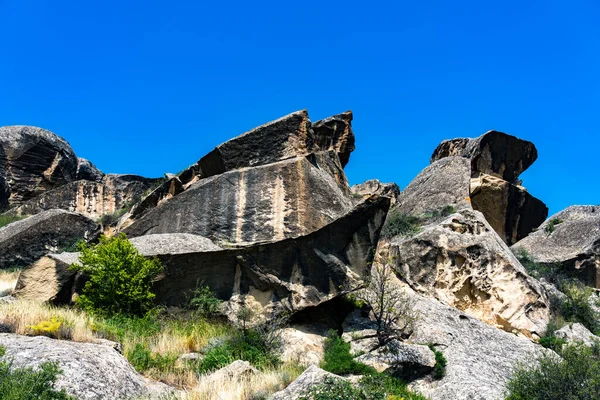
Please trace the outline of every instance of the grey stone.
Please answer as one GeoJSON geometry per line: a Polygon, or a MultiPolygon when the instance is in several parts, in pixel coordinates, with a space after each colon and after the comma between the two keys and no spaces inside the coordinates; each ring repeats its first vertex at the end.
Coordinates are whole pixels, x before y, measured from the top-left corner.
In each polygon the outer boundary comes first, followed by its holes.
{"type": "Polygon", "coordinates": [[[29,337],[10,334],[0,334],[0,345],[6,349],[6,357],[12,359],[14,367],[38,367],[43,362],[56,362],[62,371],[57,380],[56,386],[61,389],[65,389],[67,393],[81,400],[112,399],[152,397],[166,394],[173,391],[165,385],[159,384],[151,384],[136,372],[123,356],[113,349],[107,346],[88,343],[80,343],[50,339],[46,337],[29,337]]]}
{"type": "Polygon", "coordinates": [[[105,176],[105,174],[100,171],[97,167],[88,160],[83,158],[78,158],[77,175],[77,180],[84,180],[96,182],[102,182],[105,176]]]}
{"type": "Polygon", "coordinates": [[[0,212],[29,200],[46,191],[60,186],[75,180],[77,172],[77,158],[70,146],[64,139],[49,131],[40,128],[27,126],[7,126],[0,128],[0,212]]]}
{"type": "Polygon", "coordinates": [[[327,377],[337,380],[346,380],[343,378],[325,371],[315,366],[310,366],[293,382],[285,389],[274,394],[269,400],[296,400],[307,393],[312,387],[323,383],[327,377]]]}
{"type": "Polygon", "coordinates": [[[547,264],[556,263],[564,270],[577,277],[589,286],[600,288],[600,206],[572,206],[552,216],[534,232],[514,245],[513,250],[517,252],[525,251],[537,262],[547,264]],[[552,230],[549,225],[555,225],[552,230]]]}
{"type": "Polygon", "coordinates": [[[559,330],[555,331],[554,336],[565,340],[569,343],[582,343],[587,346],[591,346],[597,343],[600,343],[600,337],[596,336],[591,332],[583,325],[579,323],[569,323],[559,330]]]}
{"type": "Polygon", "coordinates": [[[352,186],[351,189],[353,196],[357,197],[370,195],[375,194],[386,196],[390,197],[392,201],[392,206],[396,203],[401,191],[398,185],[394,183],[383,183],[376,179],[371,179],[359,184],[352,186]]]}
{"type": "Polygon", "coordinates": [[[324,342],[328,332],[313,326],[300,325],[294,325],[280,329],[277,335],[281,342],[281,353],[279,357],[282,361],[306,366],[314,365],[318,366],[322,360],[324,355],[324,342]]]}
{"type": "Polygon", "coordinates": [[[223,250],[219,246],[215,245],[210,239],[197,235],[181,233],[175,233],[171,234],[153,234],[132,238],[131,242],[136,248],[141,253],[146,256],[152,256],[176,254],[184,254],[188,253],[216,251],[223,250]]]}
{"type": "Polygon", "coordinates": [[[73,246],[78,240],[92,240],[98,236],[98,226],[95,222],[80,214],[59,210],[50,210],[13,223],[0,229],[0,269],[26,266],[34,262],[48,253],[64,247],[73,246]]]}
{"type": "Polygon", "coordinates": [[[349,161],[350,155],[355,149],[355,138],[352,129],[351,122],[354,116],[350,110],[345,112],[316,122],[312,124],[312,128],[314,135],[314,139],[315,149],[312,151],[325,151],[332,150],[336,151],[343,167],[345,167],[349,161]]]}
{"type": "Polygon", "coordinates": [[[218,384],[220,382],[229,380],[234,379],[241,380],[250,376],[258,374],[258,370],[252,366],[249,362],[240,360],[236,360],[227,366],[220,369],[214,372],[207,376],[207,380],[214,384],[218,384]]]}

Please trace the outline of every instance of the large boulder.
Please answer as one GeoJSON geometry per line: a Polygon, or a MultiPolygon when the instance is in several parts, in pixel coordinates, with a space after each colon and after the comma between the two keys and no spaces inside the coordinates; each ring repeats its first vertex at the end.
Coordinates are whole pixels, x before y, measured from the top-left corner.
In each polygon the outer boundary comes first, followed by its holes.
{"type": "Polygon", "coordinates": [[[326,152],[291,159],[257,167],[235,170],[199,180],[183,192],[147,212],[123,230],[131,237],[157,233],[192,233],[208,237],[216,241],[235,244],[247,244],[280,240],[308,234],[323,227],[350,210],[353,204],[340,162],[335,152],[326,152]]]}
{"type": "Polygon", "coordinates": [[[63,248],[71,247],[81,240],[91,240],[98,236],[98,226],[95,222],[80,214],[61,210],[50,210],[13,223],[0,229],[0,269],[26,266],[34,262],[48,253],[63,248]]]}
{"type": "Polygon", "coordinates": [[[578,278],[590,286],[600,288],[600,206],[571,206],[551,217],[534,232],[514,245],[513,249],[518,252],[524,251],[537,262],[545,264],[559,264],[562,270],[578,278]]]}
{"type": "Polygon", "coordinates": [[[554,332],[554,336],[564,340],[568,343],[572,343],[574,344],[581,343],[587,346],[592,346],[596,344],[600,344],[600,337],[595,335],[591,332],[583,325],[579,323],[571,323],[566,325],[560,329],[554,332]]]}
{"type": "Polygon", "coordinates": [[[506,384],[515,368],[522,363],[532,363],[548,351],[528,340],[492,327],[466,314],[432,299],[415,295],[412,299],[415,311],[420,315],[413,326],[408,342],[418,344],[427,343],[435,345],[436,349],[442,352],[447,361],[444,377],[440,380],[433,380],[429,377],[416,380],[409,385],[411,389],[421,393],[431,400],[500,400],[505,398],[506,384]]]}
{"type": "Polygon", "coordinates": [[[360,184],[353,185],[351,188],[351,192],[353,196],[359,198],[365,196],[376,194],[378,195],[390,197],[392,201],[392,205],[394,205],[399,197],[401,192],[399,186],[394,183],[383,183],[376,179],[372,179],[364,182],[360,184]]]}
{"type": "Polygon", "coordinates": [[[432,165],[441,160],[458,156],[469,160],[471,180],[469,189],[471,202],[474,209],[482,212],[491,225],[507,244],[511,245],[526,236],[540,225],[547,217],[548,209],[543,202],[530,195],[518,180],[519,175],[529,167],[537,158],[537,151],[533,143],[515,137],[501,132],[490,131],[475,139],[468,139],[462,138],[444,141],[435,150],[431,159],[432,165]]]}
{"type": "Polygon", "coordinates": [[[427,225],[414,237],[398,236],[380,244],[378,263],[391,263],[400,278],[416,291],[433,297],[487,323],[510,332],[516,331],[529,337],[542,335],[551,316],[548,296],[540,283],[527,275],[523,267],[510,250],[491,227],[480,212],[464,209],[438,222],[427,225]]]}
{"type": "Polygon", "coordinates": [[[543,202],[529,194],[524,187],[510,183],[502,179],[486,174],[480,174],[471,180],[471,203],[474,209],[482,212],[490,224],[505,242],[510,245],[515,243],[525,237],[543,223],[548,214],[548,208],[543,202]]]}
{"type": "Polygon", "coordinates": [[[78,160],[69,144],[62,138],[49,131],[39,128],[27,126],[8,126],[0,128],[0,212],[12,206],[18,205],[46,191],[76,180],[78,160]]]}
{"type": "Polygon", "coordinates": [[[293,382],[288,387],[283,390],[273,394],[270,400],[296,400],[306,395],[310,391],[313,386],[325,383],[326,378],[330,378],[336,380],[345,380],[345,378],[332,374],[315,366],[310,366],[293,382]]]}
{"type": "Polygon", "coordinates": [[[135,175],[121,174],[109,174],[104,176],[101,181],[80,180],[69,183],[55,189],[46,192],[16,207],[13,212],[23,215],[30,215],[51,209],[61,209],[79,213],[93,219],[97,219],[104,215],[110,215],[138,201],[158,180],[135,175]]]}
{"type": "Polygon", "coordinates": [[[467,139],[463,138],[443,141],[435,150],[431,158],[431,162],[450,156],[460,156],[470,159],[473,171],[487,174],[501,178],[511,183],[515,182],[521,173],[534,163],[538,155],[534,144],[511,135],[496,131],[489,131],[475,139],[467,139]]]}
{"type": "Polygon", "coordinates": [[[57,340],[39,336],[35,337],[29,337],[11,334],[0,333],[0,345],[6,349],[6,358],[12,360],[12,367],[21,367],[38,368],[42,362],[53,362],[57,364],[61,371],[56,382],[56,387],[81,400],[121,399],[130,398],[158,398],[163,395],[168,395],[171,390],[165,385],[153,383],[140,376],[123,356],[109,346],[87,343],[80,343],[57,340]]]}

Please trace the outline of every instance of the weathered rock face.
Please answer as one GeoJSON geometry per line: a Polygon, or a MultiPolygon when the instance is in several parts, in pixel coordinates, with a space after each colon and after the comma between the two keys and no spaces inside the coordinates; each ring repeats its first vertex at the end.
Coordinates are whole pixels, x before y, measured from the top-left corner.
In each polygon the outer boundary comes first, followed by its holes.
{"type": "Polygon", "coordinates": [[[311,365],[318,366],[322,360],[324,355],[324,344],[327,334],[327,330],[315,329],[311,326],[292,326],[281,329],[278,334],[281,341],[281,353],[278,357],[284,362],[295,363],[300,365],[309,366],[311,365]]]}
{"type": "Polygon", "coordinates": [[[416,295],[414,299],[414,308],[420,315],[407,342],[418,344],[431,343],[442,352],[447,360],[445,375],[440,381],[433,381],[428,378],[419,379],[410,384],[410,388],[421,393],[431,400],[500,400],[505,398],[505,386],[516,366],[523,362],[532,363],[547,351],[528,340],[494,328],[453,308],[441,304],[435,300],[416,295]]]}
{"type": "Polygon", "coordinates": [[[470,183],[470,198],[474,209],[482,212],[493,227],[507,244],[511,245],[526,236],[541,224],[547,216],[548,210],[544,203],[529,194],[520,184],[517,180],[520,174],[533,164],[537,157],[537,151],[533,143],[519,139],[501,132],[490,131],[475,139],[459,139],[447,140],[441,143],[434,152],[431,159],[432,165],[443,159],[459,156],[470,160],[470,174],[473,179],[470,183]]]}
{"type": "Polygon", "coordinates": [[[479,212],[466,209],[448,217],[439,223],[426,226],[414,237],[397,237],[379,247],[379,262],[387,262],[393,265],[399,277],[415,290],[438,299],[483,321],[510,332],[517,331],[529,337],[543,334],[550,317],[549,299],[540,283],[526,274],[523,267],[479,212]]]}
{"type": "Polygon", "coordinates": [[[490,224],[505,242],[510,245],[519,241],[543,223],[548,214],[548,208],[543,202],[529,194],[522,186],[515,185],[494,176],[484,174],[480,174],[471,180],[471,203],[474,209],[483,213],[490,224]]]}
{"type": "Polygon", "coordinates": [[[590,286],[600,288],[600,206],[572,206],[552,216],[535,232],[520,241],[513,246],[514,251],[525,250],[536,262],[545,263],[559,263],[563,270],[577,277],[590,286]]]}
{"type": "Polygon", "coordinates": [[[97,167],[88,160],[83,158],[78,158],[77,176],[77,180],[84,180],[96,182],[102,182],[104,178],[105,174],[100,171],[97,167]]]}
{"type": "Polygon", "coordinates": [[[355,149],[355,138],[352,129],[351,123],[353,116],[351,110],[347,112],[318,121],[312,124],[312,129],[314,133],[314,144],[316,148],[312,151],[322,151],[333,150],[337,152],[343,167],[345,167],[349,161],[350,155],[355,149]]]}
{"type": "Polygon", "coordinates": [[[417,215],[438,210],[446,206],[453,206],[457,209],[471,208],[469,200],[469,189],[471,174],[468,160],[461,157],[447,157],[433,163],[422,171],[401,193],[395,206],[402,214],[417,215]]]}
{"type": "Polygon", "coordinates": [[[82,180],[72,182],[55,189],[46,192],[22,204],[13,210],[17,213],[23,215],[30,215],[51,209],[61,209],[79,213],[96,220],[103,215],[112,214],[126,206],[139,200],[142,196],[157,180],[142,177],[135,175],[122,175],[110,174],[105,176],[101,182],[82,180]]]}
{"type": "Polygon", "coordinates": [[[382,196],[387,196],[391,198],[391,204],[393,205],[396,203],[401,191],[398,185],[394,183],[382,183],[376,179],[372,179],[364,182],[360,184],[355,185],[351,187],[351,192],[354,197],[360,197],[375,194],[382,196]]]}
{"type": "Polygon", "coordinates": [[[46,191],[63,185],[76,179],[77,169],[77,159],[69,144],[63,139],[49,131],[35,127],[23,126],[9,126],[0,128],[0,212],[12,206],[18,205],[46,191]]]}
{"type": "Polygon", "coordinates": [[[293,382],[285,389],[274,394],[271,398],[271,400],[296,400],[308,393],[312,387],[323,383],[327,377],[337,380],[345,380],[344,378],[330,373],[315,366],[311,366],[306,370],[293,382]]]}
{"type": "Polygon", "coordinates": [[[579,323],[572,323],[566,325],[562,328],[556,331],[554,334],[555,337],[563,339],[568,343],[582,343],[587,346],[592,346],[596,343],[600,343],[600,338],[589,331],[586,327],[579,323]]]}
{"type": "Polygon", "coordinates": [[[167,386],[160,384],[152,384],[139,375],[122,355],[110,347],[88,343],[79,343],[52,339],[45,337],[29,337],[10,334],[0,333],[0,345],[6,349],[6,357],[12,359],[14,367],[30,367],[35,368],[44,362],[56,362],[62,372],[58,377],[56,384],[57,389],[63,389],[69,394],[83,400],[135,398],[157,398],[170,392],[167,386]]]}
{"type": "MultiPolygon", "coordinates": [[[[268,315],[272,312],[284,310],[293,312],[325,302],[355,287],[373,256],[389,204],[389,198],[372,196],[360,203],[349,213],[311,234],[292,239],[246,247],[227,249],[220,249],[205,238],[195,238],[191,244],[181,244],[194,235],[150,235],[132,239],[133,244],[145,255],[158,257],[164,265],[164,272],[156,282],[154,288],[158,302],[168,305],[180,305],[187,301],[188,294],[196,288],[198,282],[205,282],[222,300],[229,300],[229,315],[234,316],[236,307],[242,299],[260,314],[268,315]]],[[[72,261],[65,262],[54,255],[41,260],[35,265],[24,270],[17,285],[16,295],[42,298],[60,302],[70,298],[76,285],[66,270],[72,261]],[[56,268],[54,276],[62,277],[61,282],[53,283],[57,289],[56,294],[32,290],[33,285],[22,284],[28,277],[42,276],[34,269],[56,268]]]]}
{"type": "Polygon", "coordinates": [[[34,262],[48,253],[64,247],[70,247],[80,240],[92,240],[98,235],[98,224],[82,215],[61,210],[49,210],[21,221],[15,222],[0,229],[0,269],[26,266],[34,262]]]}
{"type": "Polygon", "coordinates": [[[521,173],[531,166],[537,158],[537,151],[533,143],[518,138],[498,131],[489,131],[475,139],[456,139],[442,142],[434,152],[431,159],[432,162],[450,156],[462,156],[470,159],[473,171],[487,174],[501,178],[511,183],[515,182],[521,173]]]}
{"type": "Polygon", "coordinates": [[[353,203],[339,160],[334,152],[313,154],[307,157],[294,158],[263,166],[232,171],[198,181],[185,191],[147,212],[123,231],[133,237],[147,234],[180,232],[197,234],[208,237],[216,241],[239,244],[281,240],[308,234],[330,223],[351,209],[353,203]]]}

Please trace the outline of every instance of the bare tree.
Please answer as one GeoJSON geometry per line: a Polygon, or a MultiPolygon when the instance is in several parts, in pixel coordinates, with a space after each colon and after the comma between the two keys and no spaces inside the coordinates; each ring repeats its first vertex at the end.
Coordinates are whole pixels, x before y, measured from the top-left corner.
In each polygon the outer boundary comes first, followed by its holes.
{"type": "Polygon", "coordinates": [[[418,313],[414,309],[414,303],[404,289],[399,286],[397,282],[390,262],[386,263],[376,263],[372,268],[370,277],[366,281],[365,287],[356,292],[356,298],[362,303],[369,308],[373,316],[377,326],[376,331],[379,345],[383,346],[396,337],[401,336],[411,330],[414,323],[418,317],[418,313]]]}

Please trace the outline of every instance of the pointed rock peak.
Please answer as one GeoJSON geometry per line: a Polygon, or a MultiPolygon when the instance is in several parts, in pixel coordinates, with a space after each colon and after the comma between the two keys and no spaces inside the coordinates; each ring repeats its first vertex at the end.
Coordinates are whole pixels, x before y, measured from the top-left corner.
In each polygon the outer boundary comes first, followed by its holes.
{"type": "Polygon", "coordinates": [[[319,151],[330,150],[335,150],[338,154],[343,167],[348,163],[350,157],[350,153],[355,150],[355,138],[351,124],[353,117],[352,111],[349,110],[343,113],[329,117],[319,121],[315,122],[312,126],[314,134],[315,145],[319,151]]]}

